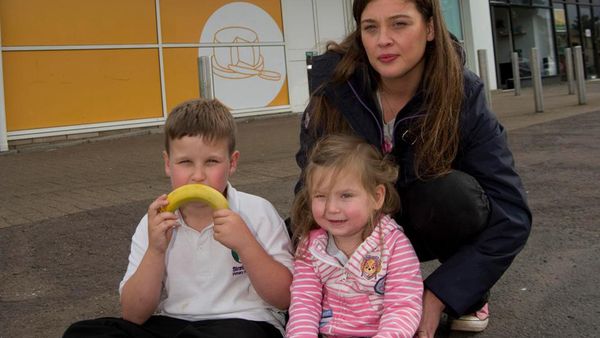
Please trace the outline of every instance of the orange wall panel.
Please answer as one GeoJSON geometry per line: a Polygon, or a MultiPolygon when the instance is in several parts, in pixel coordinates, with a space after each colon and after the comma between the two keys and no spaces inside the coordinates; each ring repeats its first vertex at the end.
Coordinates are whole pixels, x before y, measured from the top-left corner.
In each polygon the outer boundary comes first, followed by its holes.
{"type": "Polygon", "coordinates": [[[63,45],[120,44],[142,44],[157,43],[156,14],[154,0],[24,0],[0,0],[0,21],[2,25],[2,45],[7,46],[63,45]]]}
{"type": "Polygon", "coordinates": [[[39,51],[12,51],[3,53],[4,83],[7,124],[8,131],[12,131],[93,123],[108,122],[162,117],[162,107],[159,72],[158,51],[154,49],[130,49],[124,50],[39,51]]]}
{"type": "MultiPolygon", "coordinates": [[[[205,24],[210,16],[218,9],[225,5],[237,1],[227,0],[205,0],[201,1],[195,0],[161,0],[160,4],[162,36],[164,43],[198,43],[205,24]]],[[[261,8],[269,14],[277,24],[282,32],[283,30],[282,13],[280,0],[255,0],[246,2],[251,3],[261,8]]]]}
{"type": "Polygon", "coordinates": [[[200,97],[197,60],[198,50],[195,48],[168,48],[163,50],[164,65],[165,83],[167,103],[167,110],[169,111],[181,102],[200,97]]]}
{"type": "Polygon", "coordinates": [[[286,78],[280,91],[276,97],[270,102],[268,106],[271,107],[281,106],[285,105],[289,105],[288,83],[287,78],[286,78]]]}

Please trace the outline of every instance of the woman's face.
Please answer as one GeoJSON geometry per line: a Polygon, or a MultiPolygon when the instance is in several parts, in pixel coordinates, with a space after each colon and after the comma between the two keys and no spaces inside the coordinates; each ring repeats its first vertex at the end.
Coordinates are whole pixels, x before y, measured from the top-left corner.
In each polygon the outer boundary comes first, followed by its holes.
{"type": "Polygon", "coordinates": [[[361,39],[370,63],[375,70],[380,74],[382,80],[402,79],[420,81],[424,67],[423,63],[426,43],[434,39],[433,25],[431,20],[426,21],[416,7],[413,1],[407,0],[374,0],[367,5],[361,15],[360,24],[361,39]]]}

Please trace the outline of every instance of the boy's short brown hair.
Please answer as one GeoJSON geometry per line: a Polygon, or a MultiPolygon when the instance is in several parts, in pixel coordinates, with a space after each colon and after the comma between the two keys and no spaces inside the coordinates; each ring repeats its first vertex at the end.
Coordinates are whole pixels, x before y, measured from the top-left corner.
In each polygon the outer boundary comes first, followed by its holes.
{"type": "Polygon", "coordinates": [[[236,125],[232,115],[228,108],[219,101],[215,99],[211,100],[199,99],[182,102],[171,111],[166,121],[164,129],[165,139],[165,149],[168,154],[170,150],[170,140],[179,139],[185,136],[196,136],[201,137],[210,142],[226,139],[229,145],[229,153],[231,154],[235,151],[236,141],[236,125]]]}

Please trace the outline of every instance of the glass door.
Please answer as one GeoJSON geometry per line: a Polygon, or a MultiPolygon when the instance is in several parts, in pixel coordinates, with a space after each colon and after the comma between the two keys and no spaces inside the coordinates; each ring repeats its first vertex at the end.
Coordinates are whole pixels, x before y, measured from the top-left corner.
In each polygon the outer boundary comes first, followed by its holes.
{"type": "Polygon", "coordinates": [[[593,35],[594,23],[592,20],[592,16],[591,7],[585,6],[580,6],[580,19],[582,31],[582,48],[583,58],[585,70],[586,78],[591,79],[596,79],[598,75],[597,70],[595,59],[593,35]]]}
{"type": "Polygon", "coordinates": [[[579,19],[578,20],[577,6],[573,4],[566,4],[567,23],[569,40],[569,46],[572,48],[576,46],[581,46],[581,38],[580,29],[581,27],[579,19]]]}
{"type": "Polygon", "coordinates": [[[506,89],[513,88],[512,79],[513,79],[511,59],[512,51],[512,41],[510,17],[510,12],[508,7],[504,7],[492,6],[492,17],[493,23],[492,25],[494,38],[496,65],[496,70],[498,75],[497,80],[498,88],[506,89]]]}
{"type": "MultiPolygon", "coordinates": [[[[600,6],[594,6],[593,9],[593,17],[592,21],[593,25],[592,31],[592,35],[594,50],[594,60],[596,67],[597,71],[600,70],[600,6]]],[[[600,0],[596,2],[600,5],[600,0]]]]}
{"type": "Polygon", "coordinates": [[[565,52],[565,48],[569,47],[568,40],[567,24],[566,19],[566,15],[565,11],[564,4],[554,4],[553,13],[554,11],[554,30],[558,55],[559,71],[562,80],[566,80],[566,67],[565,52]]]}

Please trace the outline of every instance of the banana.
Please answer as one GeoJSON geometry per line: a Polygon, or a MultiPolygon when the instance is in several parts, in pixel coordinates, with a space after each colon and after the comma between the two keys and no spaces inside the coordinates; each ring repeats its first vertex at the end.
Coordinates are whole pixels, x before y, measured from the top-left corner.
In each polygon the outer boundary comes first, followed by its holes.
{"type": "Polygon", "coordinates": [[[182,205],[191,202],[197,202],[197,201],[206,203],[216,210],[228,208],[228,203],[225,197],[218,191],[208,185],[200,184],[188,184],[177,188],[167,195],[167,199],[169,203],[166,207],[163,208],[164,211],[173,212],[178,209],[182,205]]]}

